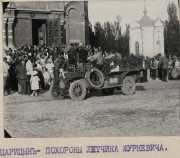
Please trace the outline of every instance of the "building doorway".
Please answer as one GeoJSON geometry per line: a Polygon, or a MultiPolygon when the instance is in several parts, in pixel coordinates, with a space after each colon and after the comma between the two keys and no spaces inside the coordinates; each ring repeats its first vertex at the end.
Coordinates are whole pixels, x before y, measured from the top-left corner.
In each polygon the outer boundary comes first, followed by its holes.
{"type": "Polygon", "coordinates": [[[41,45],[46,44],[46,25],[47,21],[46,20],[42,20],[34,19],[32,21],[32,44],[35,45],[41,45]]]}
{"type": "Polygon", "coordinates": [[[139,42],[136,42],[135,45],[135,49],[136,55],[139,55],[139,42]]]}
{"type": "Polygon", "coordinates": [[[161,53],[161,44],[159,39],[156,44],[157,46],[157,54],[161,53]]]}

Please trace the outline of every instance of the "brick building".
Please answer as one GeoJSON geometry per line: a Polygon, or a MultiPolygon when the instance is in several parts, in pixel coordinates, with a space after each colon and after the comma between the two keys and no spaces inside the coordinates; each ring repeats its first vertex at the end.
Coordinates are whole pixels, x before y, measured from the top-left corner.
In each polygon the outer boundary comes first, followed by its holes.
{"type": "Polygon", "coordinates": [[[89,44],[89,40],[88,23],[89,25],[88,16],[88,2],[82,1],[56,1],[48,2],[38,1],[36,2],[9,2],[4,9],[3,18],[3,44],[4,48],[10,47],[14,47],[14,45],[21,46],[26,44],[30,45],[55,44],[61,45],[62,43],[67,45],[72,44],[76,44],[80,43],[89,44]]]}

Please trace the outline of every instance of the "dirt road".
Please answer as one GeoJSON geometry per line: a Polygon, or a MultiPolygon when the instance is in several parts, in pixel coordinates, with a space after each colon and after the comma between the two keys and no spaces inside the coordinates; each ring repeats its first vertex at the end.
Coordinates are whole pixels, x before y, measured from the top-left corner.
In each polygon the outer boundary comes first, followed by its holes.
{"type": "Polygon", "coordinates": [[[17,93],[4,97],[4,128],[14,137],[89,137],[103,137],[110,136],[108,137],[125,136],[171,136],[180,135],[180,126],[179,113],[180,109],[179,100],[180,81],[170,81],[167,83],[158,80],[145,83],[137,84],[137,89],[136,94],[129,96],[122,95],[120,91],[116,91],[114,95],[108,96],[102,96],[101,93],[97,93],[83,101],[77,102],[68,99],[56,101],[50,98],[48,92],[40,95],[36,99],[29,96],[22,96],[17,93]]]}

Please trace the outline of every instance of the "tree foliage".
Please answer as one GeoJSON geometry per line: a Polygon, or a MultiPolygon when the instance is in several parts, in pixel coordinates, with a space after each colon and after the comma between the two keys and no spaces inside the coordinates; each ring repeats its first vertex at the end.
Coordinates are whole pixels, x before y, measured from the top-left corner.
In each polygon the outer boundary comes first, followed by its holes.
{"type": "Polygon", "coordinates": [[[173,55],[180,56],[180,48],[179,25],[180,25],[178,19],[177,12],[177,8],[175,4],[174,3],[170,3],[167,8],[168,16],[168,20],[165,21],[165,33],[164,31],[165,39],[165,52],[168,56],[170,54],[173,55]]]}
{"type": "Polygon", "coordinates": [[[122,29],[120,24],[121,20],[121,16],[117,16],[115,21],[113,23],[108,21],[102,24],[100,22],[96,22],[94,26],[94,30],[93,32],[91,27],[90,31],[91,29],[90,38],[90,44],[94,47],[101,47],[102,49],[103,50],[109,52],[118,52],[122,54],[122,56],[128,56],[129,54],[129,26],[127,23],[126,27],[126,31],[123,35],[121,31],[122,29]]]}

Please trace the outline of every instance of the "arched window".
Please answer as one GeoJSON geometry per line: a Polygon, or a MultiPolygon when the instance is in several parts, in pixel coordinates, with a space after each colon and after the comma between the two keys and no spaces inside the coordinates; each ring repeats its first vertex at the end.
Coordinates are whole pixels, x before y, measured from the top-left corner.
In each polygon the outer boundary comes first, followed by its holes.
{"type": "Polygon", "coordinates": [[[70,9],[69,12],[69,20],[72,21],[77,21],[78,19],[78,14],[76,10],[77,9],[70,9]]]}
{"type": "Polygon", "coordinates": [[[69,38],[72,39],[79,39],[80,34],[81,36],[81,30],[79,29],[81,29],[78,22],[79,18],[79,16],[78,12],[75,8],[71,8],[68,13],[69,23],[68,22],[69,27],[68,25],[69,29],[69,38]]]}
{"type": "Polygon", "coordinates": [[[139,42],[136,42],[135,45],[135,49],[136,55],[139,55],[139,42]]]}

